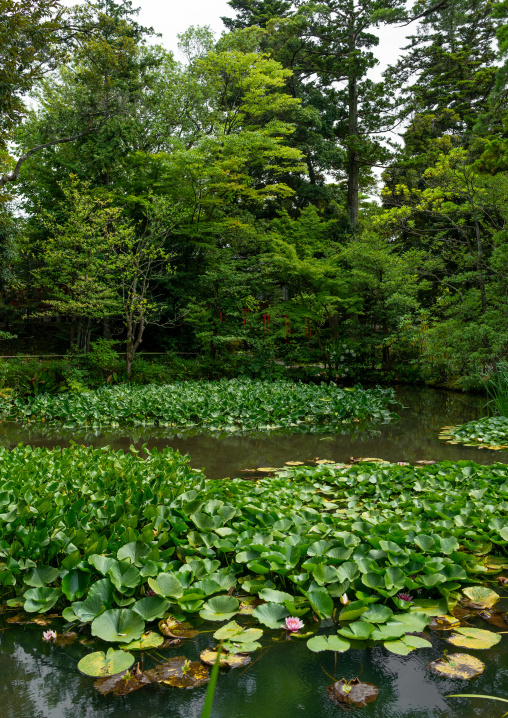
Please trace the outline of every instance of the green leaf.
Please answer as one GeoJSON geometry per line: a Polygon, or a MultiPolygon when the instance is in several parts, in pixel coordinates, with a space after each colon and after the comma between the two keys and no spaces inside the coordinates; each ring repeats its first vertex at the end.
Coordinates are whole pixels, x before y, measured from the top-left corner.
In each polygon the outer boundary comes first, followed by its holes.
{"type": "Polygon", "coordinates": [[[143,633],[145,624],[143,620],[137,613],[130,609],[111,609],[106,611],[92,621],[91,627],[92,635],[109,642],[127,643],[140,638],[143,633]]]}
{"type": "Polygon", "coordinates": [[[265,588],[259,592],[259,597],[267,602],[281,603],[282,604],[286,601],[292,601],[294,597],[289,594],[281,591],[275,590],[269,588],[265,588]]]}
{"type": "Polygon", "coordinates": [[[172,574],[166,573],[162,573],[157,576],[157,579],[149,578],[148,582],[152,590],[159,595],[168,598],[173,598],[178,599],[183,596],[184,590],[180,581],[172,574]]]}
{"type": "Polygon", "coordinates": [[[386,606],[378,604],[372,604],[365,613],[362,614],[361,619],[362,620],[378,624],[384,623],[393,616],[393,611],[386,606]]]}
{"type": "Polygon", "coordinates": [[[239,610],[239,603],[237,599],[231,596],[217,596],[211,598],[204,604],[203,608],[200,612],[200,616],[206,620],[217,621],[226,621],[233,617],[239,610]]]}
{"type": "Polygon", "coordinates": [[[314,652],[319,652],[329,650],[341,653],[347,651],[350,647],[349,641],[334,635],[329,636],[321,635],[319,636],[315,636],[307,641],[307,647],[314,652]]]}
{"type": "Polygon", "coordinates": [[[29,613],[42,613],[46,612],[54,606],[60,598],[62,594],[61,589],[52,589],[48,587],[40,587],[27,590],[24,594],[25,601],[24,606],[24,610],[29,613]]]}
{"type": "Polygon", "coordinates": [[[254,610],[252,615],[261,623],[269,628],[274,629],[280,628],[284,626],[284,619],[290,615],[283,605],[276,603],[267,603],[256,607],[254,610]]]}
{"type": "Polygon", "coordinates": [[[78,670],[85,675],[96,677],[103,677],[115,675],[131,668],[134,663],[135,659],[132,655],[121,650],[120,651],[109,648],[106,654],[102,651],[89,654],[80,660],[78,664],[78,670]]]}
{"type": "Polygon", "coordinates": [[[162,617],[171,605],[170,602],[163,598],[158,596],[151,596],[149,597],[145,597],[136,601],[132,606],[132,610],[140,616],[145,621],[150,622],[162,617]]]}
{"type": "Polygon", "coordinates": [[[88,587],[90,580],[90,574],[78,569],[73,569],[62,578],[62,590],[68,600],[72,601],[81,598],[85,593],[88,587]]]}
{"type": "Polygon", "coordinates": [[[325,589],[316,589],[308,592],[307,596],[313,610],[321,617],[329,617],[332,615],[334,608],[333,600],[325,589]]]}
{"type": "Polygon", "coordinates": [[[151,631],[142,635],[140,639],[133,641],[122,647],[122,651],[141,651],[153,649],[160,647],[164,642],[164,637],[155,632],[151,631]]]}
{"type": "Polygon", "coordinates": [[[369,604],[363,601],[353,601],[345,606],[341,611],[339,617],[339,621],[350,621],[354,620],[364,614],[369,608],[369,604]]]}
{"type": "Polygon", "coordinates": [[[126,560],[135,566],[142,567],[142,559],[146,558],[149,555],[151,548],[141,541],[135,541],[124,545],[117,551],[117,558],[119,561],[126,560]]]}
{"type": "Polygon", "coordinates": [[[403,656],[407,656],[414,648],[399,640],[391,640],[383,642],[383,644],[386,649],[395,654],[403,656]]]}
{"type": "Polygon", "coordinates": [[[60,570],[56,568],[48,566],[37,566],[29,571],[28,573],[24,578],[24,582],[28,585],[37,588],[43,587],[55,581],[60,575],[60,570]]]}
{"type": "Polygon", "coordinates": [[[338,634],[343,637],[350,640],[368,640],[374,630],[374,626],[367,622],[361,620],[352,623],[348,626],[337,631],[338,634]]]}

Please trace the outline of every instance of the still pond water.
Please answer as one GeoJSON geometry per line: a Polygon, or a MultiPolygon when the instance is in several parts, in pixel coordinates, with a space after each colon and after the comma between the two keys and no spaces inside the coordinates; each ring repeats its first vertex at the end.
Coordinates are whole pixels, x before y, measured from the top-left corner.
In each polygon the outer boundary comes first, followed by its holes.
{"type": "MultiPolygon", "coordinates": [[[[503,704],[484,700],[445,698],[452,693],[490,694],[508,698],[508,659],[505,638],[491,651],[472,651],[488,665],[484,674],[473,681],[449,680],[431,675],[425,665],[453,647],[434,634],[430,638],[434,647],[417,651],[406,657],[398,657],[379,647],[338,654],[336,666],[334,653],[311,654],[302,640],[282,641],[277,633],[265,629],[262,650],[253,656],[253,662],[249,667],[220,673],[213,710],[213,718],[326,718],[342,714],[342,709],[330,702],[325,689],[333,680],[357,677],[380,687],[378,700],[354,712],[360,718],[473,718],[493,718],[504,714],[503,704]]],[[[241,475],[241,469],[283,465],[285,461],[318,458],[346,461],[353,457],[377,457],[391,461],[446,460],[470,459],[485,464],[497,461],[508,462],[508,453],[442,444],[436,437],[441,426],[462,423],[480,416],[484,400],[480,398],[431,390],[400,389],[396,394],[403,407],[400,421],[354,435],[345,434],[274,436],[232,436],[220,437],[168,435],[167,431],[150,428],[94,434],[0,424],[0,445],[11,447],[20,442],[40,446],[65,446],[71,441],[128,450],[129,446],[172,447],[190,455],[191,464],[213,479],[241,475]]],[[[95,692],[92,679],[79,675],[76,665],[89,649],[79,643],[63,648],[42,644],[40,626],[8,627],[0,631],[0,717],[9,718],[199,718],[206,688],[189,691],[172,688],[149,687],[124,698],[104,697],[95,692]]],[[[218,625],[201,624],[202,634],[183,646],[163,652],[165,656],[183,655],[196,661],[201,650],[212,643],[211,633],[218,625]]],[[[508,610],[508,598],[499,603],[499,610],[508,610]]]]}

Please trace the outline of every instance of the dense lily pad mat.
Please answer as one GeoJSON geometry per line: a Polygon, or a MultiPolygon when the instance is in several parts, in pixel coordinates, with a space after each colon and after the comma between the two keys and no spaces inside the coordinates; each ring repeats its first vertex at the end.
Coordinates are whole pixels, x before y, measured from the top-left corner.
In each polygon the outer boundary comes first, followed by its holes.
{"type": "Polygon", "coordinates": [[[443,427],[440,434],[440,438],[448,443],[461,443],[466,445],[498,450],[504,450],[508,449],[508,417],[500,416],[495,417],[484,417],[477,421],[472,421],[456,427],[443,427]]]}
{"type": "Polygon", "coordinates": [[[386,421],[398,416],[388,410],[388,405],[394,402],[393,390],[378,388],[366,390],[360,387],[342,389],[333,384],[308,385],[286,381],[259,381],[243,379],[212,382],[189,381],[159,386],[114,386],[80,394],[42,395],[27,399],[0,400],[0,416],[27,422],[63,423],[68,426],[158,425],[163,427],[182,428],[198,427],[208,430],[240,431],[262,429],[294,429],[301,425],[318,430],[326,430],[331,426],[354,420],[386,421]]]}
{"type": "MultiPolygon", "coordinates": [[[[121,647],[137,643],[155,620],[168,627],[167,614],[179,616],[197,614],[220,625],[241,612],[245,595],[258,594],[252,617],[269,628],[287,629],[285,618],[298,615],[308,627],[316,625],[312,618],[339,617],[341,642],[377,640],[393,651],[406,653],[421,645],[407,634],[421,631],[433,615],[442,615],[459,599],[461,589],[480,584],[491,569],[488,553],[505,552],[508,539],[508,466],[445,462],[422,467],[381,464],[303,466],[282,471],[275,477],[253,482],[241,480],[208,481],[175,451],[125,453],[74,445],[67,449],[46,450],[20,446],[11,451],[0,449],[0,580],[7,603],[18,608],[20,599],[28,613],[62,612],[66,620],[91,624],[92,634],[121,647]]],[[[313,650],[327,650],[329,646],[313,645],[313,650]]],[[[175,627],[170,634],[184,637],[175,627]]]]}

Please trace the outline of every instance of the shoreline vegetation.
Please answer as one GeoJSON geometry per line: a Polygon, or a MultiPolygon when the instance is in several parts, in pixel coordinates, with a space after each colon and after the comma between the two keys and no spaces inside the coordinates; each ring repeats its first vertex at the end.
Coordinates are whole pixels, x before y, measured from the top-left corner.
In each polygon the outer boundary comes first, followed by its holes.
{"type": "Polygon", "coordinates": [[[366,421],[374,424],[393,420],[399,417],[387,407],[396,404],[393,390],[380,388],[364,389],[360,386],[341,388],[334,383],[313,385],[280,380],[266,381],[247,379],[232,379],[213,382],[197,381],[177,382],[173,384],[140,386],[132,385],[105,386],[96,390],[71,394],[41,394],[34,397],[0,397],[0,418],[26,422],[62,423],[64,427],[88,426],[105,427],[132,426],[156,426],[230,432],[256,430],[306,429],[317,432],[329,430],[344,423],[366,421]]]}

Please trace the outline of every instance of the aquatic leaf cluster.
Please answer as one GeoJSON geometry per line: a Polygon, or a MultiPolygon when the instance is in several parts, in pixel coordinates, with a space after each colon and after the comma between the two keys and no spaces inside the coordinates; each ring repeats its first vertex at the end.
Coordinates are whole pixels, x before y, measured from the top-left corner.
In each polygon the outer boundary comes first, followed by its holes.
{"type": "Polygon", "coordinates": [[[212,431],[220,430],[229,431],[291,429],[302,426],[316,431],[356,419],[377,422],[387,421],[398,416],[389,411],[388,405],[394,402],[393,390],[380,388],[368,389],[357,387],[343,389],[334,384],[309,385],[287,381],[266,381],[242,379],[212,382],[198,381],[179,382],[160,386],[154,385],[141,386],[131,385],[107,386],[93,391],[76,394],[43,394],[25,399],[0,400],[0,413],[6,418],[28,422],[63,423],[67,426],[157,426],[188,429],[195,427],[212,431]]]}
{"type": "Polygon", "coordinates": [[[495,416],[491,417],[484,417],[476,421],[472,421],[456,427],[442,427],[439,438],[449,443],[461,443],[467,446],[476,446],[479,448],[485,448],[497,450],[504,450],[508,449],[508,417],[502,416],[495,416]]]}
{"type": "MultiPolygon", "coordinates": [[[[508,465],[479,466],[471,462],[446,462],[422,466],[374,464],[299,466],[279,471],[278,475],[253,482],[242,480],[206,481],[202,473],[191,469],[186,458],[171,450],[124,453],[75,445],[69,448],[50,450],[20,446],[11,451],[0,449],[0,584],[8,603],[31,614],[61,611],[66,621],[91,625],[92,635],[121,647],[137,649],[144,641],[150,624],[161,619],[161,633],[179,638],[192,635],[191,627],[177,624],[193,614],[213,622],[230,624],[216,638],[255,649],[258,633],[242,634],[232,619],[243,612],[245,602],[256,600],[251,616],[269,629],[283,629],[288,616],[302,617],[307,627],[315,625],[313,619],[338,618],[339,627],[335,637],[317,636],[309,647],[319,650],[342,650],[356,642],[379,641],[392,651],[404,654],[427,643],[410,634],[421,631],[433,616],[444,616],[457,601],[465,588],[480,585],[485,574],[500,572],[489,553],[504,551],[508,540],[508,465]],[[324,638],[327,646],[316,645],[324,638]]],[[[492,604],[490,593],[478,589],[467,596],[481,605],[492,604]]],[[[483,640],[482,636],[468,636],[468,640],[483,640]]]]}

